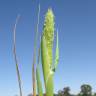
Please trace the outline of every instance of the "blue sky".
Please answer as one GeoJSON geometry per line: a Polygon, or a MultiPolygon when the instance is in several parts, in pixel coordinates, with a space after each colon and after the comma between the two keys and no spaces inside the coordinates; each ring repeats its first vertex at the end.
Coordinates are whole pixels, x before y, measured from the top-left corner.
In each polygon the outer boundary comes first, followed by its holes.
{"type": "Polygon", "coordinates": [[[35,32],[37,20],[38,4],[40,3],[41,7],[40,18],[39,31],[39,35],[41,34],[44,21],[44,17],[46,12],[49,7],[52,7],[55,17],[55,25],[57,29],[58,27],[59,33],[60,57],[60,59],[58,67],[54,77],[54,86],[55,84],[54,92],[57,92],[58,90],[63,88],[67,86],[70,86],[71,90],[71,92],[76,93],[80,91],[80,85],[86,83],[92,85],[94,91],[96,92],[96,75],[95,77],[96,69],[96,0],[44,0],[0,0],[0,96],[14,96],[14,95],[19,93],[17,79],[15,65],[12,51],[13,37],[12,39],[13,34],[12,32],[13,26],[15,22],[16,17],[19,13],[21,16],[21,18],[17,26],[16,40],[17,48],[17,53],[19,61],[19,66],[22,77],[23,84],[23,88],[24,96],[25,96],[31,92],[32,88],[31,76],[32,70],[31,71],[33,53],[33,49],[35,32]]]}

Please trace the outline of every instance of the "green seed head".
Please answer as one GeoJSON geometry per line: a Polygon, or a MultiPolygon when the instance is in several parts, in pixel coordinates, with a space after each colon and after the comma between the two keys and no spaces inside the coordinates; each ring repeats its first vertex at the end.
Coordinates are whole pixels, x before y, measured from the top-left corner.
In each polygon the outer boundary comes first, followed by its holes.
{"type": "Polygon", "coordinates": [[[45,37],[47,49],[48,49],[48,53],[50,61],[50,64],[52,64],[52,50],[53,46],[54,34],[54,16],[51,8],[49,8],[48,11],[45,16],[45,19],[43,31],[43,36],[45,37]]]}

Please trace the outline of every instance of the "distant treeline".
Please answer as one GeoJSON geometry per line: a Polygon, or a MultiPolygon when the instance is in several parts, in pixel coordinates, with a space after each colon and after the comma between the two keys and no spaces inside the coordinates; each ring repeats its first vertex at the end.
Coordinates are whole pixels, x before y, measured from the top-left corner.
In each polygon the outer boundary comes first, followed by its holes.
{"type": "MultiPolygon", "coordinates": [[[[54,96],[96,96],[96,92],[95,94],[92,90],[92,87],[91,86],[87,84],[82,84],[84,85],[81,85],[80,89],[81,89],[79,93],[77,94],[71,94],[70,91],[71,90],[70,87],[66,87],[61,90],[59,90],[57,94],[54,94],[54,96]]],[[[32,96],[30,93],[28,96],[32,96]]],[[[43,95],[46,96],[46,94],[43,95]]],[[[38,96],[38,95],[37,94],[37,96],[38,96]]]]}

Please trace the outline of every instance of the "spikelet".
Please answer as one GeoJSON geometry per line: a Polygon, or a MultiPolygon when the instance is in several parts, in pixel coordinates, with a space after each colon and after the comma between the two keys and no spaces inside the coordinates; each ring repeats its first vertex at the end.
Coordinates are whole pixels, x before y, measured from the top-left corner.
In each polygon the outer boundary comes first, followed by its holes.
{"type": "Polygon", "coordinates": [[[54,34],[54,16],[52,11],[50,7],[48,10],[48,11],[45,16],[45,20],[43,28],[43,36],[45,37],[47,49],[48,49],[48,53],[50,62],[48,63],[52,64],[52,50],[53,46],[54,34]]]}

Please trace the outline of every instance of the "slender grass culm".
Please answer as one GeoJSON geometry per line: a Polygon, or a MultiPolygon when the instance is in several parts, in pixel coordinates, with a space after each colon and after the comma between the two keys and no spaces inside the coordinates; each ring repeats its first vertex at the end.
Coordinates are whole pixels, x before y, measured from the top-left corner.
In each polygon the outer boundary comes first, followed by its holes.
{"type": "Polygon", "coordinates": [[[16,52],[16,29],[18,21],[19,21],[20,15],[18,15],[16,21],[13,31],[13,53],[16,66],[17,75],[18,81],[19,86],[20,96],[22,96],[22,87],[20,74],[18,66],[18,62],[16,52]]]}
{"type": "Polygon", "coordinates": [[[40,64],[40,59],[41,55],[40,57],[41,53],[40,55],[41,51],[40,53],[41,47],[39,47],[38,52],[38,62],[36,68],[36,74],[37,86],[38,96],[43,96],[43,92],[41,80],[40,75],[40,66],[39,68],[40,64]]]}
{"type": "Polygon", "coordinates": [[[40,5],[39,3],[38,10],[39,8],[38,13],[38,19],[37,23],[36,32],[34,44],[33,58],[32,70],[32,74],[33,86],[33,96],[36,96],[36,46],[37,48],[36,44],[37,46],[38,33],[39,19],[40,9],[40,5]]]}

